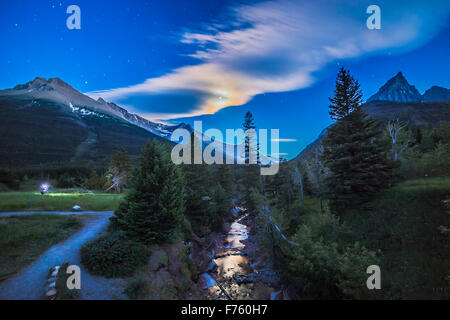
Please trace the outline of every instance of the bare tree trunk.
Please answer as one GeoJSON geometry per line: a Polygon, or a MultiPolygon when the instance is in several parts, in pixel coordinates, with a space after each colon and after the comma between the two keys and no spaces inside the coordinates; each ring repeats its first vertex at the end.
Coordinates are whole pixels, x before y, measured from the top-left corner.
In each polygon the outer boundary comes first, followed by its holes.
{"type": "Polygon", "coordinates": [[[399,118],[395,118],[394,120],[390,120],[387,125],[387,130],[390,138],[392,142],[392,147],[393,161],[397,161],[399,156],[406,148],[409,145],[410,141],[409,135],[406,140],[407,141],[403,141],[403,145],[404,146],[399,149],[398,145],[401,144],[400,138],[401,132],[403,132],[407,125],[407,124],[400,122],[399,118]]]}

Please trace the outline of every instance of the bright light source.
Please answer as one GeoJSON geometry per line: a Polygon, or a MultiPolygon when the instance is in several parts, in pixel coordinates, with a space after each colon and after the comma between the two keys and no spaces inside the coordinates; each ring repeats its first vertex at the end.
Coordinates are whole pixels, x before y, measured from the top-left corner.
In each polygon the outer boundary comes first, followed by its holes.
{"type": "Polygon", "coordinates": [[[49,189],[49,185],[46,183],[42,183],[44,184],[41,184],[40,188],[41,194],[47,193],[49,189]]]}

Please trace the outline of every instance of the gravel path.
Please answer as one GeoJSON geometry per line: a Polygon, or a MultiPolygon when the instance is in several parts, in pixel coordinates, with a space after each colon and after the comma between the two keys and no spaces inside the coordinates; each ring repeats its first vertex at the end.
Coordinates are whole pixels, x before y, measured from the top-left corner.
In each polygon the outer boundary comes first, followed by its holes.
{"type": "Polygon", "coordinates": [[[95,237],[105,229],[113,212],[108,211],[106,212],[22,212],[0,213],[0,217],[40,214],[73,215],[94,215],[97,217],[86,221],[84,227],[79,231],[66,240],[52,247],[35,261],[30,265],[26,267],[13,277],[0,283],[0,299],[7,300],[32,300],[43,299],[45,290],[45,284],[49,269],[54,266],[67,261],[73,264],[80,266],[81,272],[81,298],[101,300],[108,299],[126,299],[122,292],[123,284],[123,279],[108,279],[101,277],[90,275],[81,265],[79,253],[80,247],[85,243],[95,237]]]}

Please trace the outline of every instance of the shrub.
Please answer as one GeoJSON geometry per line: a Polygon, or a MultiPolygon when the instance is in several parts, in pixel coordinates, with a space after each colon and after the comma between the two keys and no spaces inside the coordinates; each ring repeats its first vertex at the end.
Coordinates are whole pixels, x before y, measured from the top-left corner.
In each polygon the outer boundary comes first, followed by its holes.
{"type": "Polygon", "coordinates": [[[146,298],[150,292],[150,282],[147,278],[143,277],[135,277],[128,282],[126,287],[124,291],[125,293],[130,299],[137,300],[146,298]]]}
{"type": "Polygon", "coordinates": [[[81,260],[88,270],[94,274],[106,277],[122,277],[131,275],[140,266],[146,264],[150,255],[150,250],[145,246],[128,238],[123,234],[118,232],[116,233],[111,233],[91,241],[84,245],[81,249],[81,260]]]}
{"type": "Polygon", "coordinates": [[[87,180],[86,179],[85,186],[86,188],[92,190],[103,190],[107,184],[108,180],[105,176],[100,174],[95,170],[94,169],[91,173],[91,174],[87,180]]]}
{"type": "Polygon", "coordinates": [[[446,144],[439,142],[434,150],[426,153],[420,154],[411,150],[402,160],[399,172],[401,176],[408,179],[411,178],[426,177],[447,176],[450,171],[450,167],[448,159],[450,158],[450,144],[446,144]]]}
{"type": "Polygon", "coordinates": [[[450,243],[448,239],[448,234],[442,233],[442,227],[446,228],[450,226],[450,217],[442,200],[447,199],[450,192],[450,181],[447,177],[431,178],[407,181],[379,195],[373,202],[369,211],[365,212],[359,211],[345,218],[346,225],[354,231],[356,239],[365,245],[368,249],[381,251],[380,262],[380,267],[382,271],[382,290],[375,290],[385,299],[448,299],[448,291],[435,289],[442,288],[448,285],[446,278],[450,269],[450,259],[445,259],[450,251],[450,243]]]}
{"type": "Polygon", "coordinates": [[[63,174],[57,178],[56,185],[56,187],[61,188],[72,188],[77,186],[76,179],[72,177],[67,173],[65,173],[63,174]]]}
{"type": "Polygon", "coordinates": [[[6,184],[1,183],[0,184],[0,192],[7,192],[11,190],[5,185],[6,184]]]}
{"type": "Polygon", "coordinates": [[[378,260],[374,252],[369,251],[358,243],[343,243],[342,238],[347,238],[347,229],[341,225],[337,219],[330,214],[321,214],[315,216],[299,228],[292,240],[299,245],[290,247],[291,259],[285,268],[285,277],[298,288],[302,288],[302,296],[306,298],[324,298],[328,299],[355,298],[368,298],[370,293],[366,287],[366,269],[369,265],[378,264],[378,260]]]}
{"type": "Polygon", "coordinates": [[[20,181],[17,176],[9,171],[0,169],[0,183],[5,185],[9,188],[15,190],[19,190],[20,188],[20,181]]]}

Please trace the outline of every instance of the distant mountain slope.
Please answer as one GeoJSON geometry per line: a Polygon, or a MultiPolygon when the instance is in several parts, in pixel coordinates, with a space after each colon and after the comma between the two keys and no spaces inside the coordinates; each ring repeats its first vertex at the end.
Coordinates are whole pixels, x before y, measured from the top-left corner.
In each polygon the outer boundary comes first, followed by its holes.
{"type": "Polygon", "coordinates": [[[385,101],[375,101],[364,105],[363,107],[368,114],[376,119],[386,122],[397,117],[401,120],[415,126],[421,127],[425,127],[430,124],[434,124],[442,120],[448,121],[449,119],[448,105],[444,102],[428,102],[426,103],[422,102],[400,103],[385,101]]]}
{"type": "Polygon", "coordinates": [[[133,124],[143,128],[159,136],[168,138],[176,128],[183,127],[191,131],[193,130],[189,125],[183,124],[171,126],[152,122],[135,114],[130,113],[125,109],[113,103],[109,103],[101,98],[95,100],[81,93],[60,79],[56,78],[45,79],[37,77],[34,80],[22,85],[16,85],[13,89],[0,90],[0,96],[12,96],[38,100],[43,99],[64,105],[80,107],[99,113],[121,118],[133,124]]]}
{"type": "MultiPolygon", "coordinates": [[[[78,165],[101,166],[107,164],[113,152],[119,147],[125,147],[133,158],[137,158],[146,142],[151,139],[166,140],[171,144],[170,138],[173,131],[181,127],[192,133],[193,129],[188,125],[183,123],[171,126],[152,122],[130,112],[113,103],[107,102],[101,98],[95,100],[79,92],[59,78],[35,78],[34,80],[22,85],[18,85],[11,89],[0,90],[0,167],[34,166],[39,165],[64,165],[71,164],[78,165]]],[[[244,156],[238,152],[238,146],[231,146],[232,153],[228,152],[227,144],[217,142],[216,154],[221,157],[226,156],[236,161],[244,156]]],[[[261,154],[261,158],[271,162],[275,160],[261,154]]],[[[203,141],[203,149],[211,143],[203,141]]]]}
{"type": "Polygon", "coordinates": [[[98,166],[107,164],[113,152],[119,147],[124,146],[133,158],[137,158],[146,142],[153,139],[161,140],[170,138],[171,133],[177,128],[182,127],[192,131],[190,126],[183,124],[172,126],[154,123],[128,112],[124,109],[112,103],[108,103],[101,99],[97,101],[79,92],[58,78],[51,79],[38,78],[23,85],[17,85],[12,89],[0,90],[0,167],[30,166],[54,164],[65,165],[69,164],[98,166]]]}
{"type": "MultiPolygon", "coordinates": [[[[415,87],[410,85],[406,80],[400,71],[396,76],[389,80],[376,94],[369,98],[363,106],[364,110],[372,117],[380,121],[380,123],[386,123],[390,120],[397,117],[402,121],[414,126],[423,127],[434,124],[440,121],[450,121],[450,90],[442,87],[434,86],[427,90],[424,95],[420,95],[415,87]]],[[[290,161],[296,161],[309,158],[325,136],[328,128],[326,128],[320,134],[317,139],[310,144],[293,159],[290,161]]]]}
{"type": "Polygon", "coordinates": [[[162,138],[116,117],[91,111],[87,109],[75,107],[76,113],[63,104],[43,99],[25,99],[21,97],[7,96],[0,96],[0,167],[11,167],[43,165],[53,164],[58,165],[65,165],[72,164],[90,166],[99,166],[107,164],[115,149],[124,146],[133,158],[137,158],[146,142],[149,140],[162,138]]]}

